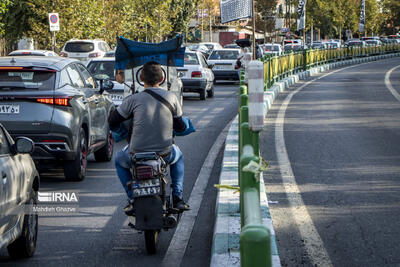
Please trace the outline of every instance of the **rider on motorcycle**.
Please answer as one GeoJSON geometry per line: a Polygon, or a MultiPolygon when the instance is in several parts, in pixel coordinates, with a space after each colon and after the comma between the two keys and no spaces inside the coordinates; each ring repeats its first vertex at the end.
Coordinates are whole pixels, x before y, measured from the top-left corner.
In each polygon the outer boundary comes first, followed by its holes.
{"type": "Polygon", "coordinates": [[[140,77],[144,84],[145,91],[131,95],[125,98],[122,103],[109,117],[109,123],[111,131],[118,133],[122,131],[122,127],[121,123],[126,120],[132,120],[133,124],[132,133],[129,146],[126,146],[122,151],[118,152],[115,158],[115,164],[118,176],[129,198],[129,203],[125,210],[127,214],[134,212],[132,191],[128,189],[127,185],[132,179],[132,175],[130,170],[131,164],[131,157],[134,153],[147,152],[155,152],[164,158],[165,162],[170,164],[170,168],[172,184],[173,207],[182,210],[188,210],[189,206],[184,201],[182,196],[184,173],[184,165],[182,153],[177,145],[173,144],[173,132],[179,135],[190,130],[195,131],[189,119],[182,116],[182,109],[180,104],[175,95],[159,86],[163,79],[163,74],[161,66],[156,62],[148,62],[143,66],[140,77]],[[161,101],[155,97],[162,97],[161,101]],[[159,96],[154,97],[154,93],[159,96]]]}

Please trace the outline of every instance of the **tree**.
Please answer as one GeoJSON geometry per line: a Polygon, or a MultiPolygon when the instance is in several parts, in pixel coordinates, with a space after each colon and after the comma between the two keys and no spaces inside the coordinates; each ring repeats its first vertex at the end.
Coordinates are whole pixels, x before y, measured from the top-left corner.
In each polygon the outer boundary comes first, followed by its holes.
{"type": "Polygon", "coordinates": [[[400,27],[400,1],[396,0],[382,0],[381,2],[381,6],[383,11],[383,15],[384,23],[382,27],[386,32],[388,34],[394,34],[398,32],[400,27]]]}
{"type": "Polygon", "coordinates": [[[255,9],[258,14],[256,21],[256,29],[261,31],[264,32],[264,37],[266,34],[266,32],[271,32],[273,31],[275,26],[275,22],[274,17],[275,17],[277,2],[279,1],[273,0],[274,1],[268,0],[257,0],[255,3],[255,9]]]}

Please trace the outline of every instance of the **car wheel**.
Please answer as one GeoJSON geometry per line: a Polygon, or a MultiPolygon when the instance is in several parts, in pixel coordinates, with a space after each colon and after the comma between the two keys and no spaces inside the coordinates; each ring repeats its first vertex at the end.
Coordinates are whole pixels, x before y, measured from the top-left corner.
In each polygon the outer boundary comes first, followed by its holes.
{"type": "Polygon", "coordinates": [[[113,139],[112,134],[110,130],[108,130],[108,134],[106,142],[106,144],[101,148],[95,152],[94,153],[95,160],[99,162],[107,162],[111,160],[113,155],[114,140],[113,139]]]}
{"type": "Polygon", "coordinates": [[[206,100],[206,89],[205,88],[201,90],[200,93],[200,100],[206,100]]]}
{"type": "Polygon", "coordinates": [[[79,142],[77,150],[77,154],[75,160],[70,161],[66,161],[64,165],[64,174],[66,179],[70,181],[82,181],[85,177],[86,168],[87,164],[87,142],[85,132],[83,128],[81,128],[79,136],[79,142]]]}
{"type": "MultiPolygon", "coordinates": [[[[24,215],[23,220],[23,226],[21,236],[12,243],[7,247],[8,253],[12,258],[25,258],[33,256],[36,248],[36,244],[38,231],[38,214],[34,213],[32,208],[30,213],[24,215]]],[[[28,202],[29,206],[33,207],[33,206],[37,205],[37,192],[32,189],[30,198],[28,202]]]]}
{"type": "Polygon", "coordinates": [[[210,89],[210,90],[207,91],[207,97],[212,98],[214,95],[214,86],[212,85],[210,89]]]}

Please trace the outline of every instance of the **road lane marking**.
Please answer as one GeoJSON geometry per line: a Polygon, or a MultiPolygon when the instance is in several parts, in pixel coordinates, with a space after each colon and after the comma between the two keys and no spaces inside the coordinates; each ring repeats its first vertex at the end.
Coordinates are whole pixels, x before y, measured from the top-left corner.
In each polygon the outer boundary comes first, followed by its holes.
{"type": "Polygon", "coordinates": [[[392,85],[390,81],[390,76],[392,72],[396,69],[400,67],[400,65],[391,69],[386,73],[385,78],[385,84],[386,86],[395,98],[400,102],[400,95],[395,89],[392,85]]]}
{"type": "Polygon", "coordinates": [[[279,110],[275,125],[275,142],[277,157],[283,184],[290,206],[293,217],[303,239],[308,256],[313,266],[321,266],[328,267],[333,266],[328,253],[321,238],[303,201],[300,190],[297,184],[291,165],[286,148],[284,136],[284,130],[285,114],[291,100],[296,93],[312,83],[327,76],[340,71],[362,65],[362,64],[339,69],[326,74],[307,82],[292,92],[286,97],[279,110]]]}
{"type": "Polygon", "coordinates": [[[211,173],[220,150],[226,139],[231,122],[229,122],[217,138],[205,160],[197,178],[188,201],[192,209],[184,212],[176,229],[162,263],[162,266],[171,266],[171,262],[175,266],[180,266],[188,245],[202,201],[204,193],[208,183],[211,173]]]}

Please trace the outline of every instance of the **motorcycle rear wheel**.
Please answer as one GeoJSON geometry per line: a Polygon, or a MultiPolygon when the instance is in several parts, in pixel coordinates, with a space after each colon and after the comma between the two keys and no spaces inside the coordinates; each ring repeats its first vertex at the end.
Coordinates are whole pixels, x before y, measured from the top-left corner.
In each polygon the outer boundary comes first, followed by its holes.
{"type": "Polygon", "coordinates": [[[145,236],[145,240],[146,250],[148,254],[154,254],[157,252],[159,236],[159,230],[145,230],[144,233],[145,236]]]}

